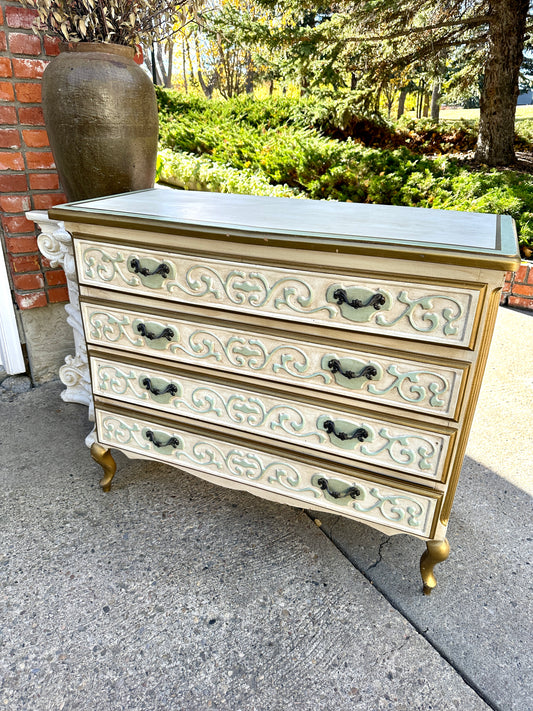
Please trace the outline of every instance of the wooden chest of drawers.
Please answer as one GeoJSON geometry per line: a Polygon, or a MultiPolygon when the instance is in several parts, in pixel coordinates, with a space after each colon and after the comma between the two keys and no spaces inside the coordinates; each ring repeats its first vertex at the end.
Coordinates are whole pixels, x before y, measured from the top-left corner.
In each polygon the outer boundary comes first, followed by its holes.
{"type": "Polygon", "coordinates": [[[129,456],[158,459],[217,483],[285,503],[348,516],[390,533],[408,532],[428,542],[420,564],[426,594],[435,586],[434,565],[447,557],[449,548],[445,535],[497,311],[504,272],[519,265],[514,227],[509,217],[417,209],[186,192],[155,189],[52,208],[50,217],[64,221],[73,238],[95,407],[96,439],[91,452],[104,468],[103,488],[108,491],[116,468],[108,449],[117,447],[129,456]]]}

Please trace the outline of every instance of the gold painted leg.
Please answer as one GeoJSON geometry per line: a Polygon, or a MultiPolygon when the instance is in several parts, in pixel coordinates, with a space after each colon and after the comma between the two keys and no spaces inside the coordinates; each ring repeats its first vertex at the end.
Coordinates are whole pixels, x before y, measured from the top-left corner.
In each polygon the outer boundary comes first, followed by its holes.
{"type": "Polygon", "coordinates": [[[107,448],[96,442],[92,444],[90,451],[92,458],[104,469],[104,475],[99,483],[105,493],[110,490],[112,480],[116,471],[116,464],[108,448],[107,448]]]}
{"type": "Polygon", "coordinates": [[[449,540],[445,539],[441,541],[427,541],[426,544],[427,549],[423,554],[420,561],[420,570],[423,581],[423,591],[425,595],[429,595],[436,586],[437,582],[433,573],[435,564],[445,561],[448,557],[450,552],[449,540]]]}

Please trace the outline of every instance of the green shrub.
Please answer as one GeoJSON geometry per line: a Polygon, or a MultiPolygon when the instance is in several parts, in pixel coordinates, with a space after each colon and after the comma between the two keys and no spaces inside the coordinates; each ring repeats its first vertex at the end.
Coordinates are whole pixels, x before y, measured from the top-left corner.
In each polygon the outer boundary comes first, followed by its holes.
{"type": "Polygon", "coordinates": [[[520,140],[524,140],[529,147],[523,150],[531,150],[531,146],[533,145],[533,119],[517,119],[515,126],[516,137],[520,140]]]}
{"type": "Polygon", "coordinates": [[[241,194],[262,195],[277,197],[305,198],[297,191],[282,185],[271,185],[262,175],[249,170],[239,170],[226,166],[219,165],[208,158],[195,156],[185,153],[164,149],[158,155],[159,181],[187,189],[241,194]]]}
{"type": "MultiPolygon", "coordinates": [[[[177,122],[228,124],[265,130],[288,126],[314,130],[326,137],[342,140],[351,139],[366,146],[393,149],[404,146],[417,153],[433,155],[475,150],[478,121],[465,119],[436,123],[430,119],[415,119],[405,116],[394,124],[375,114],[363,115],[351,92],[335,98],[330,96],[301,98],[297,100],[284,97],[271,97],[259,100],[249,96],[241,96],[228,100],[217,99],[211,100],[201,97],[184,95],[176,91],[156,87],[161,123],[177,122]]],[[[521,119],[517,121],[515,146],[518,151],[533,151],[533,119],[521,119]]]]}

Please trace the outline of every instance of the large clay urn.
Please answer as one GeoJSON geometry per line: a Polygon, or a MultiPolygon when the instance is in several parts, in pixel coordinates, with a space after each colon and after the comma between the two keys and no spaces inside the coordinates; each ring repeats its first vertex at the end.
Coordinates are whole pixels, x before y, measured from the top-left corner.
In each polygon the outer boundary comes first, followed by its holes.
{"type": "Polygon", "coordinates": [[[156,167],[158,131],[157,104],[153,85],[149,77],[135,62],[133,48],[115,44],[82,42],[63,46],[60,54],[52,60],[45,70],[42,80],[44,118],[54,158],[63,188],[69,201],[79,200],[153,187],[156,167]]]}

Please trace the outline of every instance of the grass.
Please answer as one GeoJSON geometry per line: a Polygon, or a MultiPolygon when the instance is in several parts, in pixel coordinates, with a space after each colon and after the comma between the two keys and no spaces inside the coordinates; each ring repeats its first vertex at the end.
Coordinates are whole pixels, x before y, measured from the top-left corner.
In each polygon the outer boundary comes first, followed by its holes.
{"type": "MultiPolygon", "coordinates": [[[[466,109],[460,108],[456,109],[446,108],[441,108],[440,113],[440,118],[443,120],[451,120],[455,121],[460,119],[475,121],[479,120],[480,110],[478,109],[466,109]]],[[[529,105],[525,106],[518,106],[516,112],[516,120],[533,119],[533,105],[529,105]]]]}

